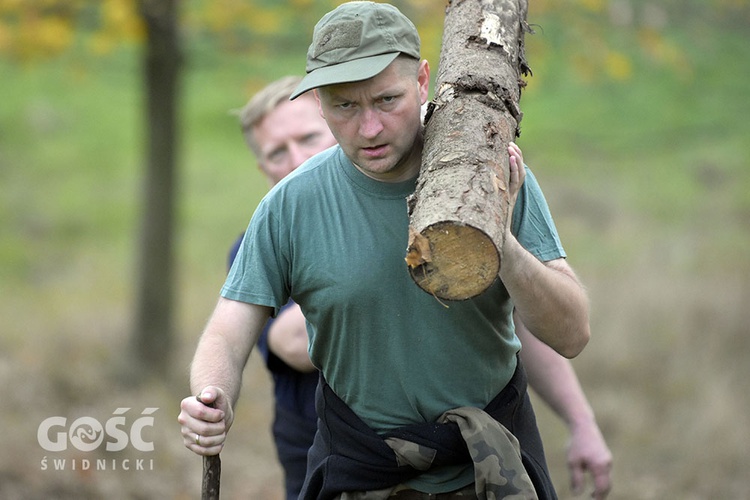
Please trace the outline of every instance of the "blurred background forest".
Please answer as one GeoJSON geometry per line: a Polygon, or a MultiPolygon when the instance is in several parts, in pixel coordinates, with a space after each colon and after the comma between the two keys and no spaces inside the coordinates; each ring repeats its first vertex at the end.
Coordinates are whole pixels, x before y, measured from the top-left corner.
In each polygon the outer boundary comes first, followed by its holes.
{"type": "MultiPolygon", "coordinates": [[[[85,498],[199,498],[201,460],[183,447],[176,418],[180,400],[188,394],[187,371],[196,340],[214,304],[225,273],[227,249],[244,228],[267,187],[243,142],[233,111],[271,79],[304,71],[304,58],[314,22],[339,1],[276,0],[0,0],[0,329],[0,412],[4,451],[0,457],[0,499],[85,498]],[[123,407],[130,424],[148,408],[158,408],[143,434],[154,450],[83,451],[69,444],[62,452],[43,449],[36,432],[45,418],[63,416],[71,430],[76,419],[90,417],[103,424],[123,407]],[[173,22],[179,54],[172,93],[150,101],[147,84],[149,35],[173,22]],[[153,142],[150,107],[174,103],[174,166],[168,186],[154,184],[153,142]],[[169,281],[155,314],[165,313],[156,336],[142,322],[149,275],[169,281]],[[146,240],[159,242],[165,258],[143,271],[149,249],[146,240]],[[154,219],[166,225],[154,235],[145,230],[154,219]]],[[[592,341],[574,363],[614,457],[612,499],[747,499],[750,432],[750,361],[750,3],[746,0],[530,0],[528,20],[536,32],[525,39],[532,73],[520,103],[524,114],[519,142],[547,197],[571,263],[588,287],[592,304],[592,341]]],[[[222,491],[226,498],[279,499],[281,482],[270,438],[270,380],[253,354],[224,461],[222,491]]],[[[437,70],[444,4],[433,0],[393,1],[414,19],[423,37],[423,54],[437,70]]],[[[571,498],[565,464],[566,427],[540,403],[536,405],[551,468],[561,498],[571,498]]]]}

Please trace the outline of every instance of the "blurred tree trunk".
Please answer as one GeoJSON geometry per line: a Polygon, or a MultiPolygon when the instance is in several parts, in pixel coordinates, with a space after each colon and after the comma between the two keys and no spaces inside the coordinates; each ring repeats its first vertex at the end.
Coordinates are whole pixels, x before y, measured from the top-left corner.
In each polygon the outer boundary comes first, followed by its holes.
{"type": "Polygon", "coordinates": [[[178,33],[178,0],[139,0],[139,8],[147,30],[144,58],[144,69],[146,153],[146,173],[143,187],[144,197],[140,232],[136,315],[132,346],[133,363],[136,373],[157,374],[166,372],[173,333],[173,238],[175,222],[176,158],[178,140],[177,111],[180,72],[182,57],[178,33]]]}
{"type": "Polygon", "coordinates": [[[527,0],[451,0],[447,6],[435,94],[426,118],[425,144],[420,175],[415,192],[408,201],[410,219],[409,242],[406,259],[413,279],[424,290],[442,299],[463,300],[480,294],[497,279],[509,208],[507,186],[509,165],[507,146],[517,136],[522,115],[518,103],[524,82],[520,75],[529,73],[524,54],[524,34],[530,30],[526,21],[527,0]]]}

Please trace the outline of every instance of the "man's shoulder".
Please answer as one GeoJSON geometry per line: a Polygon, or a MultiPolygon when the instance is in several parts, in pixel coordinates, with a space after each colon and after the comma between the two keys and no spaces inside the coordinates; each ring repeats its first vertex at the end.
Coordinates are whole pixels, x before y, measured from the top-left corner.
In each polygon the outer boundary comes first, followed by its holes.
{"type": "Polygon", "coordinates": [[[297,177],[302,176],[314,176],[323,174],[333,165],[338,163],[343,153],[337,144],[313,156],[307,160],[283,180],[293,180],[297,177]]]}
{"type": "Polygon", "coordinates": [[[290,206],[290,203],[297,203],[305,200],[318,198],[322,191],[329,190],[332,180],[337,174],[340,159],[339,154],[343,155],[337,145],[312,157],[280,181],[265,195],[262,204],[269,204],[274,207],[278,205],[290,206]]]}

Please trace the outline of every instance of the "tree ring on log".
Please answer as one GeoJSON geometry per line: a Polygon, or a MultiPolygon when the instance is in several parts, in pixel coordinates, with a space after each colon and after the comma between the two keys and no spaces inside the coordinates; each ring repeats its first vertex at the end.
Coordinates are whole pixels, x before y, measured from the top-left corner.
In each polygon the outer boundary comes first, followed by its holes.
{"type": "Polygon", "coordinates": [[[498,276],[500,267],[500,257],[498,251],[491,238],[484,232],[474,227],[450,221],[442,221],[428,227],[410,239],[407,259],[411,276],[417,285],[425,291],[441,299],[450,300],[465,300],[478,295],[491,286],[498,276]],[[425,241],[429,243],[429,249],[425,248],[425,241]]]}

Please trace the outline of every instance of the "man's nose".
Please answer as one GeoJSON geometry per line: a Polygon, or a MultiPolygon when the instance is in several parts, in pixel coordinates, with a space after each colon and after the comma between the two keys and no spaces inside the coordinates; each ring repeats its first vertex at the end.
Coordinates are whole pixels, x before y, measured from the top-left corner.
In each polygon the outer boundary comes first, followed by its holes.
{"type": "Polygon", "coordinates": [[[373,109],[364,109],[360,119],[360,134],[367,139],[375,138],[384,128],[378,112],[373,109]]]}

